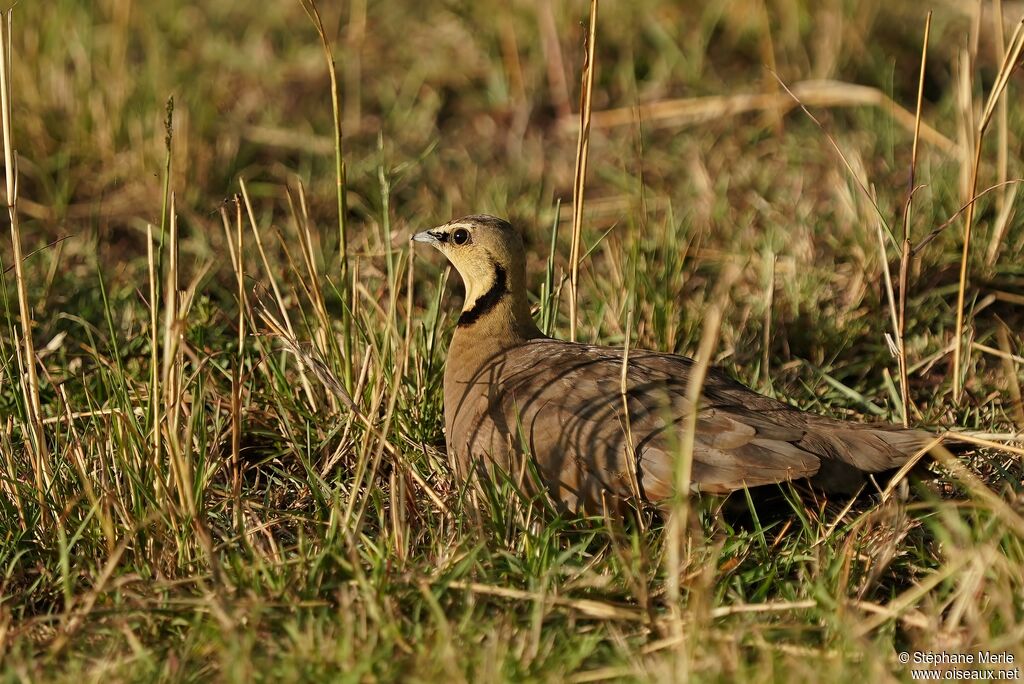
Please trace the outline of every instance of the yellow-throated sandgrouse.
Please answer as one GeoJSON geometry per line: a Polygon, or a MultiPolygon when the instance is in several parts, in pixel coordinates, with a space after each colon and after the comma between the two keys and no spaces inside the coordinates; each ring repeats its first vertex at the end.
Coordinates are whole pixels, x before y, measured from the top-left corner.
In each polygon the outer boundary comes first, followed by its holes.
{"type": "MultiPolygon", "coordinates": [[[[541,333],[530,315],[525,284],[525,255],[521,237],[506,220],[475,214],[417,234],[412,239],[432,244],[450,260],[465,282],[465,303],[448,352],[444,380],[444,407],[447,444],[462,477],[496,467],[510,475],[522,474],[530,457],[555,501],[567,509],[598,512],[606,502],[628,500],[637,492],[644,501],[657,505],[669,499],[689,404],[685,396],[694,361],[677,355],[632,349],[628,355],[625,402],[622,394],[623,350],[549,339],[541,333]]],[[[713,368],[707,375],[698,409],[692,467],[692,489],[721,494],[741,488],[806,478],[823,488],[849,492],[866,474],[898,467],[927,442],[927,434],[886,425],[852,424],[807,413],[752,391],[713,368]]]]}

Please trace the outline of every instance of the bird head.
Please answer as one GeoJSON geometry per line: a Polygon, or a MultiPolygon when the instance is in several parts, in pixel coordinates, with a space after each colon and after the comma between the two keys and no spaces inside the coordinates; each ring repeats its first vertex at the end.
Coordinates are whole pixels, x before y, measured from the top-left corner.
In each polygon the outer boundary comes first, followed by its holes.
{"type": "Polygon", "coordinates": [[[431,244],[445,255],[460,274],[466,289],[464,312],[470,312],[488,305],[492,306],[506,296],[515,293],[525,298],[525,252],[521,237],[508,221],[488,215],[473,215],[453,220],[443,225],[413,235],[412,240],[431,244]]]}

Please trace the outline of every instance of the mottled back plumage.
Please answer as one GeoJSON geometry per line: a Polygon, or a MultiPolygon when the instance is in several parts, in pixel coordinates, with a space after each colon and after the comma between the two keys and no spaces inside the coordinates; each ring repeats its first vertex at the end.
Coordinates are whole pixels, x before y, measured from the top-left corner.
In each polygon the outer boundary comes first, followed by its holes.
{"type": "MultiPolygon", "coordinates": [[[[687,415],[692,409],[685,395],[694,362],[684,356],[630,349],[622,394],[623,350],[553,340],[542,335],[530,317],[525,288],[525,258],[520,237],[508,222],[488,216],[470,216],[413,237],[433,244],[449,258],[466,283],[466,302],[449,349],[444,382],[446,441],[463,477],[475,469],[486,474],[495,467],[513,476],[523,473],[530,458],[556,502],[567,509],[598,512],[606,503],[631,499],[636,492],[645,502],[660,505],[672,495],[672,485],[687,415]]],[[[850,492],[862,484],[864,474],[897,468],[928,441],[926,433],[885,425],[854,424],[810,414],[750,390],[718,370],[710,369],[703,387],[693,448],[692,489],[721,494],[742,488],[808,478],[826,490],[850,492]]]]}

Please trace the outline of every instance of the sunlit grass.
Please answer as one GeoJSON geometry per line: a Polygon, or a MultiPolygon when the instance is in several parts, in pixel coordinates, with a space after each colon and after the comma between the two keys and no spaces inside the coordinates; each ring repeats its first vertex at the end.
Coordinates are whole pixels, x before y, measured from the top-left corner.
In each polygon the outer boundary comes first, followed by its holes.
{"type": "MultiPolygon", "coordinates": [[[[664,680],[672,676],[763,681],[907,678],[898,650],[1011,650],[1024,659],[1024,542],[1019,438],[1024,244],[1015,185],[999,187],[977,200],[967,294],[963,401],[954,402],[949,359],[956,316],[963,219],[954,221],[918,253],[910,269],[905,343],[913,424],[1005,440],[1017,453],[978,448],[959,455],[967,474],[943,470],[904,498],[823,499],[790,488],[698,503],[681,535],[680,610],[672,623],[664,520],[563,519],[505,481],[467,484],[455,480],[443,447],[441,385],[446,346],[461,299],[440,258],[408,250],[408,234],[466,213],[506,214],[526,232],[538,319],[568,338],[574,123],[588,5],[474,5],[353,3],[342,11],[320,7],[337,62],[344,138],[347,272],[342,269],[330,83],[319,38],[299,3],[273,3],[257,12],[219,1],[186,10],[111,0],[93,5],[63,1],[15,8],[10,69],[25,295],[33,314],[44,451],[32,448],[31,392],[23,392],[17,350],[24,347],[10,240],[0,251],[0,663],[11,680],[335,680],[664,680]],[[174,124],[165,137],[166,101],[174,95],[174,124]]],[[[830,78],[873,87],[913,112],[924,19],[913,3],[860,4],[855,13],[807,2],[670,4],[651,1],[601,5],[580,266],[578,340],[695,354],[726,270],[736,265],[712,361],[757,390],[820,413],[857,420],[901,418],[898,363],[884,335],[892,333],[878,240],[878,219],[899,228],[907,196],[913,134],[882,107],[811,107],[822,129],[799,111],[771,107],[688,122],[659,117],[603,127],[601,111],[701,96],[781,92],[762,66],[772,62],[784,83],[830,78]]],[[[975,64],[959,82],[961,51],[972,46],[970,18],[946,8],[936,13],[924,91],[923,121],[945,138],[921,138],[911,230],[919,240],[965,206],[973,161],[964,106],[984,102],[999,66],[992,13],[982,16],[975,64]]],[[[1021,172],[1020,74],[1009,80],[1005,130],[983,140],[978,187],[1021,172]]],[[[888,242],[885,255],[898,272],[901,245],[888,242]]]]}

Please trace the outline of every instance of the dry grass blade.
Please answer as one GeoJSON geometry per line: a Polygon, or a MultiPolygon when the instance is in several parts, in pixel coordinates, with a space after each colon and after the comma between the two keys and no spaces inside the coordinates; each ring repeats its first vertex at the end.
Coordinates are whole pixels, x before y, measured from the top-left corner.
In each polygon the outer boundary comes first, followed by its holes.
{"type": "Polygon", "coordinates": [[[553,11],[552,3],[541,2],[536,4],[541,45],[544,53],[547,79],[551,98],[560,117],[566,117],[571,116],[571,110],[570,93],[558,31],[553,11]]]}
{"type": "MultiPolygon", "coordinates": [[[[100,501],[92,484],[90,475],[87,469],[86,458],[81,437],[75,425],[74,417],[67,395],[66,389],[62,384],[59,388],[59,394],[63,410],[65,425],[72,438],[71,452],[72,460],[81,480],[85,494],[91,505],[97,512],[106,541],[108,553],[113,553],[117,537],[110,513],[109,498],[104,496],[105,501],[100,501]]],[[[108,484],[104,483],[103,490],[107,489],[108,484]]]]}
{"type": "Polygon", "coordinates": [[[1019,364],[1024,364],[1024,357],[1013,353],[1011,349],[998,349],[976,342],[972,342],[972,348],[1004,360],[1019,364]]]}
{"type": "Polygon", "coordinates": [[[58,635],[50,644],[49,651],[52,656],[61,652],[67,644],[71,636],[80,628],[95,606],[118,567],[121,557],[134,539],[134,534],[125,537],[109,555],[100,576],[96,579],[92,588],[74,604],[68,606],[65,612],[65,620],[58,635]]]}
{"type": "Polygon", "coordinates": [[[720,607],[712,610],[711,616],[717,619],[733,615],[740,614],[775,612],[781,612],[810,609],[818,606],[818,601],[811,599],[806,600],[747,604],[740,604],[720,607]]]}
{"type": "MultiPolygon", "coordinates": [[[[186,456],[189,441],[182,439],[181,425],[184,412],[184,383],[183,316],[180,311],[187,311],[188,296],[183,297],[179,289],[179,244],[178,217],[176,209],[176,197],[173,192],[170,197],[168,254],[169,260],[165,281],[162,375],[162,388],[163,414],[168,439],[167,450],[179,505],[194,522],[198,523],[196,500],[193,485],[192,460],[186,456]]],[[[159,439],[160,423],[155,428],[159,439]]]]}
{"type": "Polygon", "coordinates": [[[264,306],[257,311],[261,320],[269,329],[271,334],[283,344],[285,348],[297,358],[303,366],[309,370],[330,392],[340,399],[349,410],[359,414],[359,408],[343,385],[334,375],[325,363],[315,356],[315,352],[305,350],[291,332],[286,329],[264,306]]]}
{"type": "Polygon", "coordinates": [[[778,255],[772,252],[766,260],[768,274],[766,279],[765,296],[766,303],[762,322],[763,326],[761,368],[761,382],[767,387],[771,387],[772,380],[770,371],[771,359],[772,323],[774,316],[775,293],[776,287],[776,271],[778,260],[778,255]]]}
{"type": "Polygon", "coordinates": [[[587,684],[595,682],[620,681],[630,681],[636,678],[639,682],[645,679],[643,670],[633,666],[609,666],[578,672],[565,680],[571,684],[587,684]]]}
{"type": "Polygon", "coordinates": [[[929,621],[918,611],[912,610],[906,610],[902,612],[897,612],[888,607],[863,600],[850,600],[848,605],[868,613],[884,616],[892,620],[898,620],[904,624],[915,627],[919,629],[927,629],[930,625],[929,621]]]}
{"type": "Polygon", "coordinates": [[[868,634],[887,622],[901,617],[939,585],[955,575],[971,560],[970,556],[961,554],[938,570],[902,593],[877,612],[870,618],[861,623],[855,630],[855,635],[860,637],[868,634]]]}
{"type": "Polygon", "coordinates": [[[896,240],[891,229],[884,219],[884,215],[878,206],[874,195],[868,188],[847,157],[843,152],[835,138],[826,130],[824,126],[810,111],[807,104],[796,90],[789,87],[775,74],[776,79],[788,95],[800,108],[804,113],[822,132],[847,169],[847,170],[871,205],[890,239],[896,244],[896,240]]]}
{"type": "Polygon", "coordinates": [[[911,237],[911,215],[914,195],[916,190],[915,182],[921,126],[921,117],[924,92],[928,46],[933,12],[929,11],[926,18],[922,47],[915,115],[915,121],[908,195],[904,211],[903,224],[903,232],[900,255],[898,324],[896,329],[899,369],[902,416],[904,426],[909,427],[910,410],[911,406],[907,358],[905,345],[906,335],[906,307],[909,285],[910,260],[912,256],[911,237]]]}
{"type": "Polygon", "coordinates": [[[1018,427],[1024,429],[1024,402],[1018,377],[1017,370],[1014,365],[1014,358],[1010,342],[1010,333],[1005,323],[999,321],[995,331],[1001,353],[1000,357],[1003,373],[1006,378],[1006,383],[1010,396],[1010,410],[1018,427]]]}
{"type": "Polygon", "coordinates": [[[960,402],[963,386],[962,369],[964,365],[963,352],[963,333],[965,322],[965,306],[970,250],[975,210],[975,194],[977,190],[984,136],[992,119],[996,107],[1008,84],[1010,77],[1019,65],[1024,46],[1024,19],[1021,19],[1012,37],[1001,66],[991,90],[974,139],[974,160],[971,172],[970,191],[970,200],[965,217],[957,298],[956,323],[954,332],[953,369],[952,385],[954,402],[960,402]]]}
{"type": "MultiPolygon", "coordinates": [[[[999,103],[997,117],[997,157],[996,161],[997,177],[997,183],[1005,182],[1008,178],[1009,154],[1009,134],[1008,103],[1006,98],[1002,98],[999,103]]],[[[1005,27],[1005,17],[1002,5],[1002,0],[992,0],[992,21],[994,37],[991,41],[995,58],[1001,63],[1006,58],[1005,27]]],[[[1000,213],[1006,208],[1007,204],[1012,204],[1013,199],[1007,197],[1007,192],[1003,191],[996,198],[996,208],[1000,213]]]]}
{"type": "MultiPolygon", "coordinates": [[[[640,490],[638,474],[638,462],[633,437],[629,407],[628,382],[630,339],[633,323],[633,312],[632,307],[627,313],[626,329],[625,330],[626,336],[623,347],[623,354],[620,377],[620,397],[622,405],[623,427],[625,434],[625,443],[629,454],[627,459],[628,467],[628,474],[632,495],[636,504],[641,507],[643,501],[640,490]]],[[[643,530],[643,517],[638,515],[639,524],[643,530]]]]}
{"type": "Polygon", "coordinates": [[[938,435],[930,442],[916,451],[908,459],[892,477],[881,495],[880,500],[884,504],[892,495],[896,488],[903,480],[910,471],[916,466],[919,461],[935,447],[942,443],[944,436],[938,435]]]}
{"type": "MultiPolygon", "coordinates": [[[[231,456],[233,495],[235,505],[236,523],[240,528],[243,518],[241,508],[241,461],[240,457],[242,429],[241,385],[245,351],[244,345],[246,334],[245,322],[247,309],[247,301],[244,283],[244,234],[241,207],[236,195],[235,203],[236,215],[235,247],[230,250],[238,255],[233,259],[237,281],[238,322],[237,355],[232,366],[231,391],[231,456]]],[[[226,232],[226,238],[231,249],[230,231],[226,232]]]]}
{"type": "Polygon", "coordinates": [[[11,76],[10,72],[12,53],[11,37],[13,10],[8,10],[0,16],[0,116],[3,136],[7,206],[10,223],[17,296],[21,325],[21,338],[17,356],[21,372],[20,382],[28,417],[28,429],[31,436],[33,467],[40,504],[43,511],[43,492],[49,488],[52,475],[49,460],[49,455],[43,428],[36,356],[33,339],[32,311],[28,299],[28,294],[23,265],[22,239],[18,213],[18,188],[16,158],[13,147],[11,103],[11,76]]]}
{"type": "Polygon", "coordinates": [[[570,340],[575,342],[577,335],[579,270],[584,197],[590,137],[592,101],[592,92],[595,68],[596,27],[598,8],[598,0],[591,0],[586,59],[582,76],[582,85],[580,99],[580,119],[574,176],[573,193],[573,217],[572,238],[570,254],[570,340]]]}
{"type": "MultiPolygon", "coordinates": [[[[240,179],[239,184],[256,246],[267,277],[269,281],[282,320],[289,335],[294,338],[294,332],[285,302],[275,276],[275,271],[271,267],[265,249],[249,195],[247,186],[244,179],[240,179]]],[[[300,365],[300,382],[311,407],[317,407],[316,400],[304,371],[300,365]]]]}
{"type": "MultiPolygon", "coordinates": [[[[876,224],[880,259],[882,266],[884,289],[891,319],[892,330],[896,342],[889,341],[890,352],[895,354],[899,363],[901,375],[905,367],[905,354],[903,349],[902,338],[900,334],[900,317],[893,285],[886,246],[886,241],[882,221],[878,220],[876,215],[876,224]]],[[[908,422],[908,418],[905,385],[901,384],[902,418],[905,426],[908,422]]],[[[885,335],[888,341],[888,334],[885,335]]]]}
{"type": "Polygon", "coordinates": [[[1024,182],[1024,179],[1009,179],[1003,183],[994,185],[974,195],[971,200],[964,204],[949,218],[931,231],[914,245],[911,251],[912,256],[915,256],[952,224],[967,210],[983,197],[990,193],[1009,185],[1016,186],[1024,182]]]}
{"type": "MultiPolygon", "coordinates": [[[[342,124],[341,98],[332,47],[322,20],[315,0],[300,0],[301,5],[306,12],[318,33],[328,69],[331,87],[335,160],[335,174],[338,224],[341,291],[346,304],[354,281],[350,276],[348,245],[347,216],[348,213],[346,179],[347,174],[344,156],[342,124]]],[[[352,336],[353,312],[343,306],[341,317],[344,352],[343,365],[345,387],[351,391],[353,377],[352,336]]]]}
{"type": "MultiPolygon", "coordinates": [[[[154,475],[154,493],[158,501],[169,501],[166,497],[166,484],[163,473],[161,418],[161,411],[163,404],[159,350],[159,318],[157,260],[152,224],[147,224],[147,270],[149,289],[149,307],[150,359],[149,387],[152,427],[152,454],[151,465],[154,475]]],[[[173,507],[169,515],[174,516],[173,507]]]]}
{"type": "Polygon", "coordinates": [[[1024,448],[1012,446],[1004,442],[1014,441],[1016,442],[1024,441],[1024,435],[1020,434],[1001,434],[995,435],[988,433],[984,436],[961,431],[956,431],[952,430],[947,433],[957,440],[980,446],[994,449],[1015,454],[1024,457],[1024,448]],[[1006,440],[1004,441],[993,441],[997,439],[1006,440]]]}
{"type": "Polygon", "coordinates": [[[666,536],[667,552],[665,556],[666,570],[668,576],[667,590],[671,613],[671,628],[674,636],[681,636],[683,632],[683,619],[681,611],[681,582],[683,535],[688,523],[692,477],[693,457],[700,400],[703,386],[717,346],[729,293],[740,274],[740,269],[736,263],[728,262],[721,274],[703,323],[703,329],[699,347],[687,386],[686,397],[689,409],[680,424],[679,456],[674,465],[674,493],[670,517],[667,525],[666,536]]]}
{"type": "Polygon", "coordinates": [[[356,416],[360,419],[366,429],[378,439],[384,449],[406,468],[415,481],[425,492],[438,509],[446,513],[450,513],[450,509],[436,492],[408,462],[402,452],[385,438],[386,430],[379,429],[359,407],[348,393],[343,384],[334,375],[328,366],[316,356],[315,350],[308,351],[263,307],[258,311],[261,321],[270,329],[270,334],[281,342],[287,350],[295,356],[299,361],[306,368],[356,416]]]}
{"type": "MultiPolygon", "coordinates": [[[[735,615],[752,614],[779,613],[813,609],[819,606],[818,601],[811,599],[795,601],[783,601],[759,603],[743,603],[719,607],[714,609],[710,612],[710,617],[717,620],[735,615]]],[[[662,650],[680,645],[689,635],[681,636],[671,636],[651,642],[642,649],[642,653],[648,655],[662,650]]]]}
{"type": "Polygon", "coordinates": [[[997,197],[1002,203],[995,221],[986,254],[986,265],[991,268],[995,266],[1000,253],[1000,249],[1015,214],[1015,202],[1019,188],[1019,183],[1011,180],[1002,180],[1002,186],[1009,186],[1008,192],[1001,192],[997,197]]]}
{"type": "Polygon", "coordinates": [[[297,183],[300,207],[296,207],[290,190],[286,192],[290,212],[298,239],[302,258],[309,284],[303,287],[310,294],[310,301],[319,326],[314,333],[314,339],[322,353],[327,354],[329,349],[336,351],[336,338],[330,334],[331,328],[330,318],[320,284],[322,282],[314,249],[314,238],[308,215],[304,185],[301,180],[297,183]]]}
{"type": "MultiPolygon", "coordinates": [[[[37,255],[47,251],[54,247],[61,247],[64,242],[73,236],[65,235],[51,241],[44,246],[36,249],[23,256],[23,261],[26,261],[37,255]]],[[[0,271],[0,275],[6,275],[15,269],[14,265],[7,267],[0,271]]],[[[25,201],[20,199],[19,200],[19,209],[22,208],[21,204],[25,201]]]]}
{"type": "Polygon", "coordinates": [[[597,619],[615,619],[640,622],[646,620],[646,614],[640,610],[588,599],[575,599],[531,592],[508,587],[488,585],[474,582],[453,581],[447,583],[447,587],[469,591],[473,593],[523,601],[547,601],[554,605],[569,608],[576,611],[585,616],[597,619]]]}
{"type": "MultiPolygon", "coordinates": [[[[918,125],[914,114],[899,106],[877,88],[838,81],[815,80],[797,82],[787,89],[792,93],[762,93],[685,98],[661,101],[642,105],[594,112],[590,123],[593,128],[608,128],[633,124],[638,116],[650,127],[696,125],[746,113],[779,110],[788,107],[794,98],[806,106],[829,108],[867,106],[878,107],[890,114],[898,124],[912,133],[918,125]]],[[[956,144],[934,128],[922,123],[919,134],[921,139],[938,148],[945,153],[954,155],[959,152],[956,144]]],[[[570,119],[563,119],[563,128],[575,128],[578,124],[570,119]]]]}

